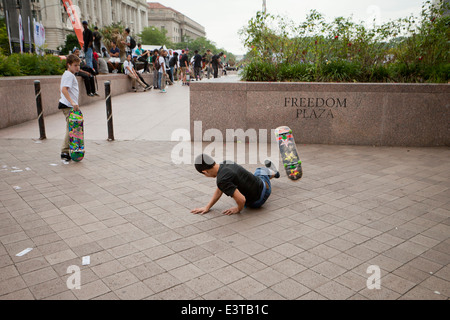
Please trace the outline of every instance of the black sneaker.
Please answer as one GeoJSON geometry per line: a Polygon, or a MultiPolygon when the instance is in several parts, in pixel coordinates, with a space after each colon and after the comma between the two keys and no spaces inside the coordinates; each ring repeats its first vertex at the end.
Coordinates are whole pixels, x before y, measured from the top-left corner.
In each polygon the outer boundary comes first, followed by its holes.
{"type": "Polygon", "coordinates": [[[280,177],[280,173],[279,172],[273,163],[268,159],[264,161],[266,167],[273,171],[275,173],[274,176],[275,178],[279,178],[280,177]]]}
{"type": "Polygon", "coordinates": [[[70,155],[67,153],[63,153],[65,152],[61,153],[61,160],[63,160],[70,161],[71,159],[70,155]]]}

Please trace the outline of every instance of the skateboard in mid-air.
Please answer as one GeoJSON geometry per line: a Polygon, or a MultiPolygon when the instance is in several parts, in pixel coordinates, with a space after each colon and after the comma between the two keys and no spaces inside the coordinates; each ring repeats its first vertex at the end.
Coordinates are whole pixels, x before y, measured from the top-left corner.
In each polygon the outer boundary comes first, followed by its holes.
{"type": "Polygon", "coordinates": [[[72,160],[77,161],[81,161],[84,157],[85,152],[84,145],[84,138],[83,115],[81,111],[72,111],[69,116],[68,123],[69,121],[69,141],[70,155],[72,160]]]}
{"type": "Polygon", "coordinates": [[[293,180],[299,180],[302,176],[302,163],[299,157],[296,146],[292,131],[289,127],[285,126],[281,126],[276,128],[274,132],[280,149],[280,155],[282,159],[283,165],[286,171],[288,177],[293,180]]]}

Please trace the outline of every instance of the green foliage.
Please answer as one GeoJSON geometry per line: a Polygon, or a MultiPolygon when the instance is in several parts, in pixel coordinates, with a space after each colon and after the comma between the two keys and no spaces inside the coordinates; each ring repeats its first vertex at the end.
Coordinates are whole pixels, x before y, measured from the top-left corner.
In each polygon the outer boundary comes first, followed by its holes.
{"type": "Polygon", "coordinates": [[[64,73],[65,67],[65,63],[61,61],[59,57],[51,55],[40,56],[33,54],[23,53],[25,54],[13,54],[9,56],[0,55],[0,76],[18,76],[41,75],[60,75],[64,73]]]}
{"type": "Polygon", "coordinates": [[[138,35],[141,39],[141,43],[145,45],[162,45],[160,46],[166,45],[166,47],[170,47],[171,46],[171,42],[169,38],[167,36],[167,30],[163,29],[162,30],[158,28],[153,26],[151,26],[144,28],[144,30],[138,35]]]}
{"type": "Polygon", "coordinates": [[[1,19],[0,20],[0,54],[9,54],[10,52],[9,41],[7,32],[6,23],[4,18],[3,18],[1,19]]]}
{"type": "Polygon", "coordinates": [[[195,39],[191,39],[187,37],[186,41],[180,42],[171,45],[175,49],[182,49],[189,48],[190,52],[190,56],[193,56],[195,50],[198,50],[199,54],[203,55],[207,49],[211,50],[213,54],[217,54],[224,51],[224,56],[223,61],[227,63],[227,62],[231,64],[236,61],[235,55],[222,48],[218,48],[215,43],[204,37],[199,37],[195,39]]]}
{"type": "Polygon", "coordinates": [[[76,47],[80,49],[81,49],[80,46],[77,36],[74,34],[67,34],[64,47],[63,47],[61,51],[61,55],[68,55],[69,53],[69,51],[73,51],[73,48],[76,47]]]}
{"type": "Polygon", "coordinates": [[[432,5],[430,0],[424,3],[420,18],[408,17],[369,27],[364,22],[356,23],[350,18],[338,17],[327,23],[323,15],[313,9],[306,17],[306,21],[297,24],[282,17],[259,12],[249,21],[248,26],[240,31],[244,44],[248,50],[246,57],[248,63],[243,74],[243,79],[250,81],[308,81],[385,82],[449,82],[448,67],[450,48],[450,16],[442,14],[449,7],[441,1],[436,5],[432,5]],[[269,71],[265,79],[263,70],[269,71]]]}
{"type": "Polygon", "coordinates": [[[99,29],[99,31],[102,35],[102,41],[108,50],[108,51],[112,48],[111,42],[114,41],[121,52],[121,54],[125,54],[125,45],[121,42],[126,40],[126,37],[124,35],[124,31],[126,27],[120,22],[116,23],[112,23],[111,25],[103,27],[104,28],[99,29]]]}

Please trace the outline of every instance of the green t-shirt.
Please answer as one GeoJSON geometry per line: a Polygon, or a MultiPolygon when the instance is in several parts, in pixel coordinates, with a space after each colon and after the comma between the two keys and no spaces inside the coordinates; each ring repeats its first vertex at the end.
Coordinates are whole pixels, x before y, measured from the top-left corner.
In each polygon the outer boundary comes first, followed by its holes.
{"type": "Polygon", "coordinates": [[[136,55],[140,56],[141,55],[142,55],[144,50],[143,49],[139,49],[139,48],[135,50],[136,55]]]}

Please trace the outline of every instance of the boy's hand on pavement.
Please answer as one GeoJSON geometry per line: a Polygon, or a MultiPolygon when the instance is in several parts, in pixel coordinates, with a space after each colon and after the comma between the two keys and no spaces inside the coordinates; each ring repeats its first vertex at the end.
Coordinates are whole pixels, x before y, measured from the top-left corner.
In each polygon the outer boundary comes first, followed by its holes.
{"type": "Polygon", "coordinates": [[[228,209],[222,212],[223,214],[227,215],[231,215],[239,213],[240,211],[238,207],[234,207],[229,209],[228,209]]]}
{"type": "Polygon", "coordinates": [[[191,213],[198,214],[204,214],[210,211],[211,210],[205,207],[201,207],[203,208],[198,208],[191,210],[191,213]]]}

